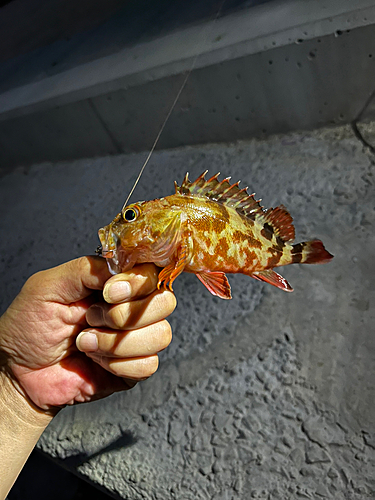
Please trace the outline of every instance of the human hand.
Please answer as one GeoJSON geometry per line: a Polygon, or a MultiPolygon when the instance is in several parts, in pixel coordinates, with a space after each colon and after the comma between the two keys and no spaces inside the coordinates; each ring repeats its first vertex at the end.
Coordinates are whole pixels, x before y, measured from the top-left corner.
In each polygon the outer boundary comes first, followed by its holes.
{"type": "Polygon", "coordinates": [[[156,291],[157,271],[153,264],[143,264],[126,273],[110,277],[105,260],[98,257],[82,257],[59,266],[33,275],[25,284],[20,293],[0,319],[0,358],[4,358],[3,370],[11,379],[16,389],[40,409],[54,412],[57,408],[70,404],[98,399],[117,391],[132,387],[138,381],[146,378],[156,371],[158,364],[157,353],[168,346],[171,340],[170,326],[164,318],[171,314],[176,304],[174,295],[168,291],[156,291]],[[119,286],[126,279],[131,290],[124,294],[124,283],[121,291],[119,286]],[[98,300],[98,291],[104,289],[104,298],[111,304],[98,300]]]}

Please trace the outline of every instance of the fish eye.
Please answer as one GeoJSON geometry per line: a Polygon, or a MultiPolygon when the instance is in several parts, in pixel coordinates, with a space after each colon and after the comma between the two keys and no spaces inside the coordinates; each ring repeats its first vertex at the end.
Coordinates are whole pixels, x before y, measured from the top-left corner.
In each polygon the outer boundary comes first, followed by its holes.
{"type": "Polygon", "coordinates": [[[126,209],[123,213],[123,219],[128,222],[133,222],[138,217],[139,213],[139,209],[136,207],[132,208],[130,208],[126,209]]]}

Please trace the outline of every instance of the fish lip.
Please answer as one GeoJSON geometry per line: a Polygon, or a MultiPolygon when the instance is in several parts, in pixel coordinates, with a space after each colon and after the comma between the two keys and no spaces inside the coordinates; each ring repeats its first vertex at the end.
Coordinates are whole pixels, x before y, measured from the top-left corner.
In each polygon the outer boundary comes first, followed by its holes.
{"type": "Polygon", "coordinates": [[[114,274],[118,274],[122,272],[122,267],[120,264],[117,251],[118,249],[118,244],[115,250],[107,250],[102,253],[107,262],[108,268],[111,274],[116,275],[114,274]]]}
{"type": "Polygon", "coordinates": [[[113,275],[126,271],[132,268],[134,264],[132,248],[122,248],[120,236],[113,231],[111,225],[110,225],[100,229],[98,233],[101,244],[101,256],[106,259],[109,271],[113,275]]]}
{"type": "Polygon", "coordinates": [[[115,258],[106,258],[108,268],[111,274],[114,275],[118,274],[122,272],[121,266],[118,264],[117,257],[115,258]]]}
{"type": "Polygon", "coordinates": [[[101,254],[104,258],[109,259],[113,258],[115,254],[115,251],[113,250],[105,250],[103,248],[101,254]]]}
{"type": "Polygon", "coordinates": [[[135,262],[132,258],[133,257],[132,252],[126,251],[121,245],[120,239],[117,244],[116,250],[109,251],[106,258],[108,267],[111,274],[117,274],[128,271],[134,266],[135,262]]]}
{"type": "Polygon", "coordinates": [[[105,258],[107,262],[108,268],[111,274],[117,274],[121,272],[121,267],[119,263],[118,254],[119,246],[120,244],[118,236],[113,232],[111,226],[107,226],[98,230],[98,234],[101,245],[101,251],[100,255],[105,258]]]}

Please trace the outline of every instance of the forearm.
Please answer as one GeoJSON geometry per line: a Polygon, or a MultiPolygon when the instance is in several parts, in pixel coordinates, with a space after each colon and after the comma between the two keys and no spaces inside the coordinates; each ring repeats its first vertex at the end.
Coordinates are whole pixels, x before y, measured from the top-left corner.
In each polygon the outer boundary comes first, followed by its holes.
{"type": "Polygon", "coordinates": [[[38,440],[40,436],[51,420],[52,416],[46,414],[39,410],[30,403],[17,391],[8,377],[0,370],[0,500],[4,500],[12,486],[28,457],[38,440]]]}

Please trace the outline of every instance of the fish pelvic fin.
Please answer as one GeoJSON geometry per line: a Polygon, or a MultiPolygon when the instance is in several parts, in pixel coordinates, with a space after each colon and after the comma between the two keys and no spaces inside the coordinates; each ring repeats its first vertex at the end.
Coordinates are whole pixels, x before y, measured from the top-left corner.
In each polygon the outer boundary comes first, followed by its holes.
{"type": "Polygon", "coordinates": [[[195,274],[198,278],[209,291],[214,295],[219,297],[223,299],[231,299],[231,288],[228,280],[224,272],[216,272],[202,271],[195,274]]]}
{"type": "Polygon", "coordinates": [[[186,245],[181,245],[178,249],[176,253],[175,258],[172,262],[161,270],[158,277],[157,289],[160,289],[164,284],[164,289],[168,289],[173,292],[173,288],[172,286],[174,281],[183,271],[186,265],[188,256],[188,250],[186,245]]]}
{"type": "Polygon", "coordinates": [[[257,280],[266,282],[284,291],[292,293],[293,289],[286,279],[271,269],[261,271],[252,273],[250,276],[257,280]]]}
{"type": "Polygon", "coordinates": [[[292,263],[319,264],[329,263],[333,258],[333,255],[328,252],[325,248],[321,240],[316,239],[311,241],[301,243],[293,245],[291,252],[292,263]]]}

